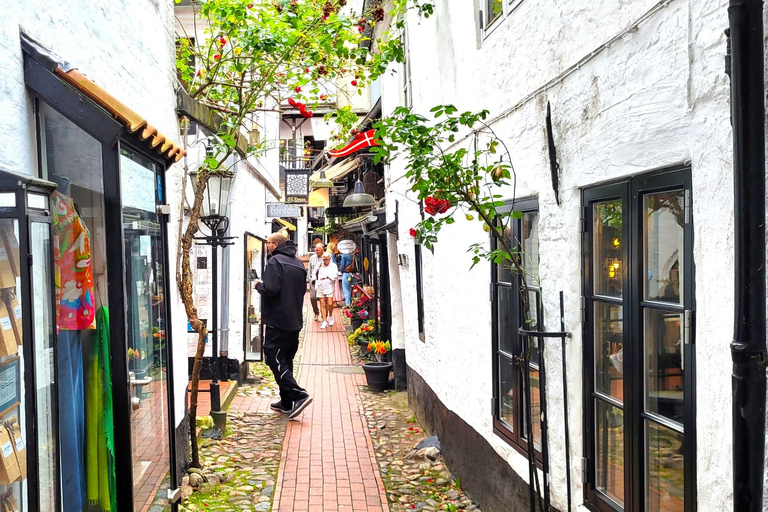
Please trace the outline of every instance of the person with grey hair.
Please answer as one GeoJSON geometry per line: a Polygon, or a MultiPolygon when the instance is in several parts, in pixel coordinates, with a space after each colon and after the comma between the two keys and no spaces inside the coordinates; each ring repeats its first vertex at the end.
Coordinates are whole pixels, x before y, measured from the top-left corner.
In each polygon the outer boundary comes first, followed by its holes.
{"type": "Polygon", "coordinates": [[[322,320],[318,306],[318,301],[316,285],[316,279],[313,277],[318,266],[321,262],[324,251],[323,243],[317,243],[314,248],[314,252],[310,257],[308,266],[307,279],[309,283],[310,302],[314,313],[314,319],[317,323],[322,320]]]}
{"type": "Polygon", "coordinates": [[[295,418],[312,402],[312,398],[306,390],[299,386],[293,374],[293,360],[299,348],[299,334],[303,326],[303,303],[306,290],[306,270],[302,262],[296,256],[296,245],[283,233],[277,232],[268,237],[267,248],[271,253],[263,274],[263,281],[257,279],[255,288],[263,296],[262,321],[266,325],[263,350],[265,360],[273,373],[280,390],[280,401],[271,404],[271,409],[288,414],[289,419],[295,418]]]}
{"type": "Polygon", "coordinates": [[[323,321],[320,328],[325,329],[329,326],[334,326],[334,321],[333,316],[335,283],[338,277],[338,266],[333,262],[331,253],[327,252],[322,255],[322,263],[316,268],[314,276],[317,282],[317,292],[323,321]]]}

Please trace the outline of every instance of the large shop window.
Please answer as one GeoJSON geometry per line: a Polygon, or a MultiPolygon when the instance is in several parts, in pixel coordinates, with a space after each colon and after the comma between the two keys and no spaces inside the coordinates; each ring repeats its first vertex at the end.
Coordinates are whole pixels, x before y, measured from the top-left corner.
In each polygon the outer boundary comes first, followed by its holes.
{"type": "MultiPolygon", "coordinates": [[[[522,283],[521,276],[513,271],[510,263],[492,264],[492,292],[494,369],[494,432],[515,446],[525,451],[528,444],[527,409],[523,392],[523,353],[526,341],[530,344],[530,356],[526,370],[530,379],[531,393],[532,429],[535,450],[540,450],[541,444],[540,412],[539,359],[538,340],[519,336],[518,329],[525,324],[520,291],[522,283]]],[[[517,251],[525,273],[525,291],[528,295],[530,307],[530,321],[525,329],[535,330],[540,313],[540,293],[538,274],[538,204],[536,199],[518,200],[514,205],[514,210],[523,214],[518,218],[507,217],[504,235],[510,247],[517,251]]],[[[491,245],[494,250],[499,247],[498,243],[492,238],[491,245]]],[[[510,204],[499,210],[508,211],[512,208],[510,204]]]]}
{"type": "Polygon", "coordinates": [[[677,169],[643,176],[619,183],[585,190],[583,195],[584,243],[584,341],[587,477],[586,500],[599,511],[630,510],[640,512],[689,512],[695,510],[694,372],[695,368],[691,320],[694,303],[690,169],[677,169]]]}

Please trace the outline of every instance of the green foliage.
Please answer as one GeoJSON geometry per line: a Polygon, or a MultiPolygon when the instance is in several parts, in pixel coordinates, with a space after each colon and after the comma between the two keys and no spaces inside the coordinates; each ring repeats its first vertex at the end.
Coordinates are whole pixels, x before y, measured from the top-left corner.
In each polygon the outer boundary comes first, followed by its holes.
{"type": "Polygon", "coordinates": [[[484,259],[498,264],[509,262],[519,271],[519,255],[507,232],[511,220],[522,217],[518,211],[504,211],[502,188],[511,189],[514,197],[515,177],[510,155],[503,142],[484,121],[489,111],[461,112],[451,104],[435,106],[430,111],[434,117],[432,121],[403,107],[397,108],[390,117],[381,120],[374,125],[381,146],[371,148],[375,162],[388,161],[396,156],[404,158],[406,163],[406,177],[416,197],[427,205],[423,219],[416,227],[418,242],[433,251],[439,233],[444,226],[454,223],[459,214],[469,221],[479,220],[483,229],[497,239],[499,249],[491,250],[484,244],[471,244],[469,250],[472,255],[473,266],[484,259]],[[468,147],[457,144],[458,139],[468,134],[468,147]],[[446,211],[434,211],[443,204],[446,211]]]}
{"type": "MultiPolygon", "coordinates": [[[[244,0],[193,0],[192,5],[206,36],[191,44],[192,33],[178,39],[176,64],[179,76],[191,96],[219,112],[225,119],[224,126],[214,141],[214,158],[220,162],[232,152],[240,129],[251,130],[251,114],[263,110],[280,110],[284,100],[289,98],[303,105],[308,114],[316,104],[327,102],[329,96],[357,92],[384,72],[391,61],[403,61],[403,50],[398,31],[403,29],[402,14],[411,7],[427,17],[433,12],[432,1],[394,0],[392,14],[398,18],[389,31],[377,35],[377,52],[372,54],[364,43],[368,39],[363,28],[383,20],[385,13],[380,4],[370,5],[365,13],[348,12],[347,0],[278,0],[266,1],[244,0]]],[[[349,130],[357,121],[357,117],[348,107],[337,113],[336,120],[342,132],[349,130]]],[[[208,168],[218,168],[211,162],[206,162],[208,168]]]]}

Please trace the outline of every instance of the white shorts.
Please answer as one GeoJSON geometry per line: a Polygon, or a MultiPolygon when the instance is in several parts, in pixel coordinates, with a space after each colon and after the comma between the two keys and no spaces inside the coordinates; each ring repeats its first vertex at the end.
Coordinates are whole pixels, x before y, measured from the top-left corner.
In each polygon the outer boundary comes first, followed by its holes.
{"type": "Polygon", "coordinates": [[[317,295],[318,297],[323,298],[333,298],[334,296],[334,292],[327,293],[323,293],[319,291],[318,290],[317,295]]]}

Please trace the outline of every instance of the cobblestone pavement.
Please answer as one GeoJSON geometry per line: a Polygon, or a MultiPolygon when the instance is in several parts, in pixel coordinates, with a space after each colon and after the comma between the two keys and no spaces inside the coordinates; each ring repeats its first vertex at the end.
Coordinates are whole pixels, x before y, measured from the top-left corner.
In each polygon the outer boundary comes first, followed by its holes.
{"type": "Polygon", "coordinates": [[[323,331],[311,319],[301,338],[301,347],[295,364],[299,382],[314,396],[314,402],[294,421],[287,421],[284,415],[270,411],[269,404],[278,394],[271,372],[263,363],[251,364],[251,381],[239,389],[230,406],[227,431],[222,440],[204,439],[201,443],[202,471],[192,470],[182,485],[184,501],[180,511],[282,511],[291,512],[326,511],[383,512],[414,509],[427,511],[479,510],[460,489],[460,481],[454,479],[440,458],[408,458],[409,452],[425,435],[408,408],[406,394],[402,392],[375,393],[367,391],[358,348],[347,346],[345,332],[337,312],[337,325],[323,331]]]}

